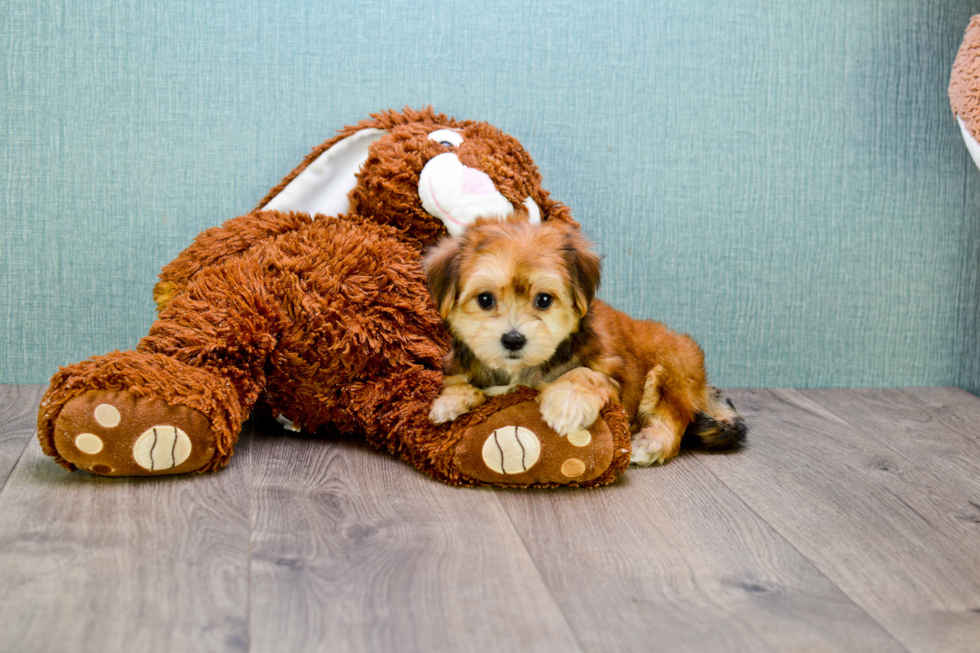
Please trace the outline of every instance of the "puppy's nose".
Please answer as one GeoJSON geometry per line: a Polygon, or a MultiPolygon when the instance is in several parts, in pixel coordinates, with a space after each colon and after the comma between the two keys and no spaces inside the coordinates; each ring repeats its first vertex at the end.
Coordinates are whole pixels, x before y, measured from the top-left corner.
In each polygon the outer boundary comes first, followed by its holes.
{"type": "Polygon", "coordinates": [[[526,342],[525,336],[515,330],[507,333],[502,336],[502,343],[505,348],[511,351],[516,351],[521,349],[526,342]]]}

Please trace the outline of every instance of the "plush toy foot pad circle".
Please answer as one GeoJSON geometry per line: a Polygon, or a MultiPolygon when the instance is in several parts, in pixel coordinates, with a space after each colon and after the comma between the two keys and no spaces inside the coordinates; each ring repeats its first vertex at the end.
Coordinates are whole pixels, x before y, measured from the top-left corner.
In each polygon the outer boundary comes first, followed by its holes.
{"type": "Polygon", "coordinates": [[[208,419],[198,411],[184,406],[172,406],[159,399],[136,396],[126,391],[89,391],[66,403],[55,422],[54,444],[59,454],[77,467],[100,475],[119,476],[158,475],[190,472],[204,467],[215,455],[215,438],[208,419]]]}
{"type": "Polygon", "coordinates": [[[563,485],[588,483],[605,473],[612,463],[614,442],[608,426],[601,418],[587,430],[562,437],[548,427],[540,415],[537,402],[531,400],[502,409],[467,430],[456,449],[455,458],[460,471],[476,480],[499,485],[563,485]]]}

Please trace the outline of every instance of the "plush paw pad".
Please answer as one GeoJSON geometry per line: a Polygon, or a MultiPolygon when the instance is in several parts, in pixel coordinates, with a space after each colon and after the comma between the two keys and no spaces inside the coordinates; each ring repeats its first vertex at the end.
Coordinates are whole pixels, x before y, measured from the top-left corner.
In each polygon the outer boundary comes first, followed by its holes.
{"type": "Polygon", "coordinates": [[[484,421],[467,428],[456,449],[455,459],[461,471],[479,481],[504,485],[558,484],[586,483],[602,475],[609,467],[613,458],[613,438],[604,421],[598,420],[588,429],[575,429],[565,438],[548,427],[538,411],[536,402],[531,400],[497,411],[484,421]]]}
{"type": "Polygon", "coordinates": [[[183,406],[172,406],[158,399],[138,397],[123,391],[91,391],[79,396],[64,405],[55,423],[55,446],[62,458],[78,467],[97,474],[117,476],[173,474],[193,471],[206,465],[215,454],[215,440],[207,418],[196,410],[183,406]]]}

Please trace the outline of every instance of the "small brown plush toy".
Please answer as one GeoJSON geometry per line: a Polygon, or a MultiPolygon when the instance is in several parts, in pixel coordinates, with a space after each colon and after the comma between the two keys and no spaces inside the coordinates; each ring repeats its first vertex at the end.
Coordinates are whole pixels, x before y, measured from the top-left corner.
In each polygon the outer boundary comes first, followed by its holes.
{"type": "Polygon", "coordinates": [[[451,483],[517,486],[600,485],[612,482],[629,462],[630,438],[623,408],[609,403],[590,430],[591,440],[577,446],[552,431],[541,419],[533,390],[524,389],[494,399],[449,425],[432,426],[427,415],[440,389],[442,359],[449,347],[448,336],[427,292],[420,261],[425,248],[448,233],[457,234],[478,216],[526,211],[532,221],[559,220],[574,224],[567,208],[551,199],[531,158],[516,140],[484,122],[457,121],[429,110],[378,113],[320,145],[249,213],[206,231],[164,269],[154,292],[159,317],[134,351],[114,352],[60,369],[40,405],[38,432],[43,450],[66,468],[113,476],[170,474],[219,469],[229,461],[243,420],[261,402],[289,429],[313,432],[321,428],[362,435],[373,445],[398,455],[437,479],[451,483]]]}
{"type": "Polygon", "coordinates": [[[972,17],[954,63],[949,86],[949,94],[952,108],[968,149],[975,163],[980,167],[980,96],[980,14],[972,17]]]}

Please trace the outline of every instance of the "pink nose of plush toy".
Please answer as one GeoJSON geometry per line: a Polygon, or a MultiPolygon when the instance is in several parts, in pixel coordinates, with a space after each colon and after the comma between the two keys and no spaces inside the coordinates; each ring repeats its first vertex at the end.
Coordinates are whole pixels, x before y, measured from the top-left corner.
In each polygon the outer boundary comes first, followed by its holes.
{"type": "Polygon", "coordinates": [[[496,188],[489,176],[481,171],[471,168],[465,167],[461,176],[462,190],[464,194],[475,195],[488,195],[496,192],[496,188]]]}

